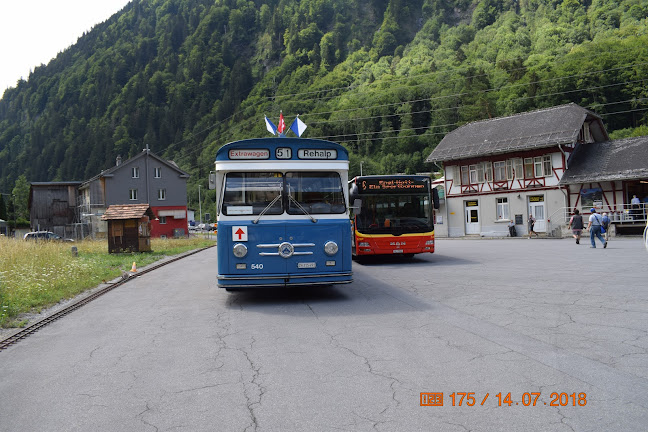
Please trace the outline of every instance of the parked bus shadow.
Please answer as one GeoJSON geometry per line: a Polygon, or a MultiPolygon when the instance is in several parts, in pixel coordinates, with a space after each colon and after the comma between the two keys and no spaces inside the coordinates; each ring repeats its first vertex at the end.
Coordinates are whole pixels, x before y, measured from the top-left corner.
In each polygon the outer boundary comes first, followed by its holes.
{"type": "Polygon", "coordinates": [[[420,310],[426,310],[432,308],[429,304],[409,292],[403,287],[392,285],[369,275],[366,271],[360,271],[354,277],[354,282],[342,285],[322,286],[305,286],[285,288],[269,288],[247,289],[229,292],[225,307],[232,309],[238,309],[276,315],[296,316],[313,315],[317,317],[368,315],[391,313],[404,313],[420,310]]]}

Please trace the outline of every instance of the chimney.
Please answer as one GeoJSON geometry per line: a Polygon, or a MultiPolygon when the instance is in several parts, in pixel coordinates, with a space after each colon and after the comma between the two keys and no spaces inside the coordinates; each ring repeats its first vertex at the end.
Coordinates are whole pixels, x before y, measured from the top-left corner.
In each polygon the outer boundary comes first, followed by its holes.
{"type": "Polygon", "coordinates": [[[116,159],[116,166],[118,166],[122,163],[122,159],[121,156],[118,155],[116,159]]]}

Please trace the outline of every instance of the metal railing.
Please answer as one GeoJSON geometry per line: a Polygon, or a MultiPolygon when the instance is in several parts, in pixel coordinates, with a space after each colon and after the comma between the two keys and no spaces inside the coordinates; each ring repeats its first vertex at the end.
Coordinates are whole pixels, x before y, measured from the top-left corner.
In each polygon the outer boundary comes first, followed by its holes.
{"type": "MultiPolygon", "coordinates": [[[[603,208],[597,209],[597,214],[608,213],[611,224],[619,226],[630,225],[642,225],[648,223],[648,203],[642,203],[638,205],[626,204],[621,204],[614,206],[603,206],[603,208]]],[[[573,208],[561,207],[554,212],[547,220],[547,237],[561,238],[570,235],[568,228],[568,224],[570,219],[573,214],[573,208]]],[[[589,217],[591,207],[579,208],[579,210],[583,216],[585,226],[587,226],[587,221],[589,217]]]]}

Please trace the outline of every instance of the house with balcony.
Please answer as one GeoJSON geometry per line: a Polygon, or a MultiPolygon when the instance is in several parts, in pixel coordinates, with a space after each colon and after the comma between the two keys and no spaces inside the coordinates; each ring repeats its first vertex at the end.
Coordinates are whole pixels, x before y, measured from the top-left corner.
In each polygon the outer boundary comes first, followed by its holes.
{"type": "Polygon", "coordinates": [[[487,236],[508,236],[508,222],[514,221],[518,235],[528,234],[526,221],[531,213],[536,220],[534,231],[551,235],[553,230],[562,228],[551,223],[552,217],[559,217],[563,225],[566,209],[571,207],[569,188],[560,182],[568,168],[568,160],[578,150],[586,154],[590,145],[608,141],[608,135],[600,117],[594,113],[575,104],[562,105],[503,117],[468,123],[447,134],[425,161],[443,165],[445,172],[443,189],[445,193],[444,223],[436,226],[438,237],[487,236]]]}
{"type": "Polygon", "coordinates": [[[78,207],[80,220],[90,223],[94,237],[106,237],[107,223],[100,218],[110,205],[139,204],[149,204],[154,217],[151,223],[151,237],[175,237],[186,236],[188,224],[187,213],[187,181],[190,175],[178,167],[174,162],[165,160],[153,153],[147,148],[137,155],[125,161],[117,157],[115,166],[82,183],[79,187],[78,207]]]}
{"type": "Polygon", "coordinates": [[[576,149],[569,160],[569,167],[558,184],[565,187],[568,197],[569,209],[577,208],[583,213],[589,213],[591,208],[597,208],[599,212],[607,212],[612,222],[612,233],[631,234],[640,233],[646,225],[648,209],[648,136],[643,136],[603,142],[597,142],[585,147],[576,149]]]}

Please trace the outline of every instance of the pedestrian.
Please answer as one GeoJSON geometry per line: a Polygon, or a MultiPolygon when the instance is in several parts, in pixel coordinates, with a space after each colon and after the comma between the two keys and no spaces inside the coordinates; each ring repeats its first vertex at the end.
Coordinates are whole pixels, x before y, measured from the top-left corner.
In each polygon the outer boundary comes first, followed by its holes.
{"type": "Polygon", "coordinates": [[[604,228],[605,232],[603,235],[607,244],[610,234],[610,219],[607,212],[602,213],[602,227],[604,228]]]}
{"type": "Polygon", "coordinates": [[[517,234],[514,221],[512,220],[511,219],[508,225],[509,233],[510,237],[516,237],[517,235],[517,234]]]}
{"type": "Polygon", "coordinates": [[[640,208],[641,202],[637,196],[636,193],[631,200],[631,216],[633,220],[636,220],[640,218],[640,208]]]}
{"type": "Polygon", "coordinates": [[[528,229],[529,233],[528,234],[530,239],[533,233],[536,237],[540,236],[534,230],[534,225],[536,221],[532,214],[529,214],[528,223],[528,229]]]}
{"type": "Polygon", "coordinates": [[[605,248],[607,247],[607,243],[601,234],[602,220],[601,216],[597,214],[595,208],[591,208],[591,214],[589,218],[589,222],[587,228],[590,232],[591,248],[596,248],[595,237],[599,239],[605,248]]]}
{"type": "Polygon", "coordinates": [[[583,222],[583,218],[578,209],[574,209],[574,215],[570,219],[569,223],[569,227],[572,231],[573,236],[576,240],[576,244],[579,244],[582,233],[582,230],[584,226],[583,222]]]}

